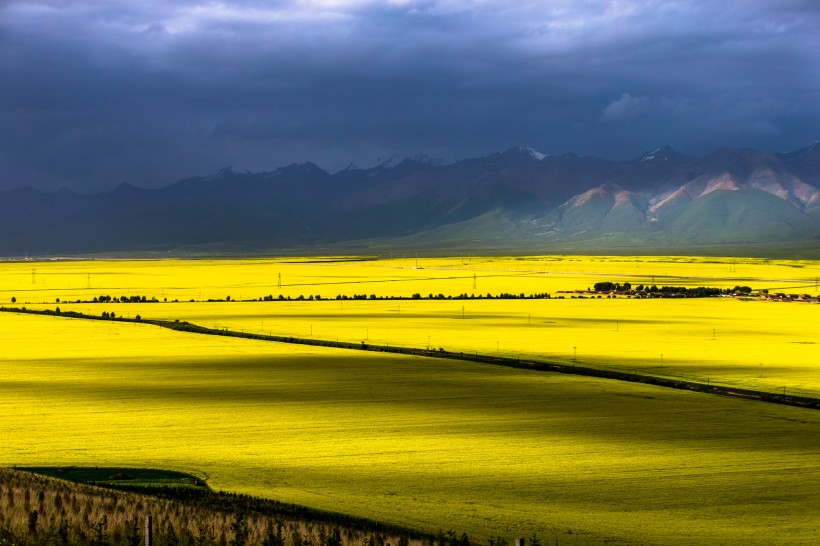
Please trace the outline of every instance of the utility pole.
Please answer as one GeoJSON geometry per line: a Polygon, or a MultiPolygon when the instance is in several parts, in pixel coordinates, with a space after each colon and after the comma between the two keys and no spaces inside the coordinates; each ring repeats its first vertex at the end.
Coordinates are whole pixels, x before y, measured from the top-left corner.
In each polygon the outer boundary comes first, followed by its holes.
{"type": "Polygon", "coordinates": [[[145,546],[152,546],[152,515],[147,515],[145,519],[144,531],[145,543],[144,541],[145,546]]]}
{"type": "Polygon", "coordinates": [[[282,272],[278,273],[278,288],[281,289],[282,287],[281,277],[281,273],[282,272]]]}

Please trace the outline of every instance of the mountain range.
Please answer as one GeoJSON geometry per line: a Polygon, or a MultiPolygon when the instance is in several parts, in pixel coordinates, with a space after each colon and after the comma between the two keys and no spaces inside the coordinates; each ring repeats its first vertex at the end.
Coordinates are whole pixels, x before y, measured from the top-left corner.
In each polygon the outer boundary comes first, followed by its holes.
{"type": "Polygon", "coordinates": [[[261,252],[356,249],[430,249],[449,250],[486,248],[543,251],[551,249],[647,249],[797,243],[820,248],[820,141],[790,153],[771,153],[749,149],[722,148],[702,157],[692,157],[665,146],[628,160],[615,161],[571,154],[551,156],[521,147],[445,165],[424,155],[362,169],[353,165],[332,174],[310,162],[290,165],[266,173],[236,172],[228,167],[208,177],[192,177],[155,190],[123,184],[107,192],[85,195],[65,189],[50,193],[24,187],[0,192],[0,255],[10,256],[126,252],[261,252]]]}

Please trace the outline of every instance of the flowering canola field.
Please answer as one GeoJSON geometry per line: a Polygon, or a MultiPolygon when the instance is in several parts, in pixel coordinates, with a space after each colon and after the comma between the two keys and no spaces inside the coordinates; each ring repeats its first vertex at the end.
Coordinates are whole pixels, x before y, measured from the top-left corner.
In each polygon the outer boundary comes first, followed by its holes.
{"type": "Polygon", "coordinates": [[[373,260],[350,258],[297,258],[258,260],[190,260],[9,263],[0,265],[0,301],[6,303],[13,297],[36,308],[54,308],[58,299],[62,310],[184,320],[205,326],[287,336],[444,349],[456,352],[494,354],[640,372],[780,393],[820,397],[820,304],[779,303],[728,298],[688,299],[574,299],[575,293],[604,280],[642,284],[720,287],[744,285],[777,293],[817,295],[820,263],[814,261],[679,257],[597,257],[543,256],[539,257],[400,258],[373,260]],[[373,295],[387,297],[523,294],[540,294],[546,291],[554,297],[549,300],[470,299],[336,301],[336,296],[373,295]],[[88,300],[100,295],[142,295],[170,303],[145,304],[69,304],[65,301],[88,300]],[[241,301],[280,295],[293,301],[241,301]],[[232,302],[202,302],[231,296],[232,302]],[[301,296],[325,301],[296,301],[301,296]]]}
{"type": "Polygon", "coordinates": [[[636,284],[731,287],[746,285],[775,292],[820,294],[820,261],[796,260],[771,260],[752,258],[534,256],[530,257],[486,257],[365,259],[354,257],[193,260],[118,260],[15,262],[0,262],[0,302],[5,303],[15,296],[20,302],[90,299],[101,293],[114,295],[122,291],[182,301],[224,298],[229,294],[234,300],[253,299],[270,294],[296,297],[314,295],[333,298],[337,295],[370,294],[408,297],[415,293],[453,295],[462,294],[535,293],[585,289],[600,281],[628,281],[636,284]]]}
{"type": "Polygon", "coordinates": [[[525,536],[537,532],[545,543],[576,544],[817,543],[820,508],[820,414],[815,411],[619,382],[452,361],[319,348],[175,332],[147,325],[0,313],[0,465],[136,466],[183,470],[207,477],[211,486],[432,530],[451,527],[482,542],[488,535],[525,536]]]}

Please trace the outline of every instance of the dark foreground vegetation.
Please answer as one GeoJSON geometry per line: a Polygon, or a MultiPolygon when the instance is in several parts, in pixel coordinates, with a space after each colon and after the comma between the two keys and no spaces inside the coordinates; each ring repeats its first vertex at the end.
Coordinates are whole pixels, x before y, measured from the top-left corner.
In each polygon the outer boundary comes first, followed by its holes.
{"type": "MultiPolygon", "coordinates": [[[[299,506],[246,496],[193,488],[124,486],[125,490],[105,488],[48,477],[18,470],[0,468],[0,545],[93,546],[136,546],[145,544],[144,521],[149,514],[152,518],[153,544],[157,546],[233,546],[250,545],[275,546],[411,546],[471,546],[469,537],[451,531],[428,534],[365,519],[313,510],[299,506]]],[[[505,546],[507,540],[491,537],[494,546],[505,546]]]]}

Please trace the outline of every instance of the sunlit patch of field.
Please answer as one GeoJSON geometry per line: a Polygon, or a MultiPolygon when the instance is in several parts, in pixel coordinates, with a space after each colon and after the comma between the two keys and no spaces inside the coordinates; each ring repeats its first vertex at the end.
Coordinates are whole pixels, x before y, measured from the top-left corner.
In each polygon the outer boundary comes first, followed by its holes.
{"type": "Polygon", "coordinates": [[[779,393],[820,396],[820,306],[816,304],[747,301],[725,298],[663,300],[603,299],[501,300],[457,300],[237,302],[106,305],[94,304],[62,305],[60,309],[95,314],[115,309],[123,315],[186,320],[210,328],[218,327],[238,331],[381,345],[442,348],[454,352],[489,354],[632,371],[779,393]]]}
{"type": "Polygon", "coordinates": [[[0,302],[8,302],[12,296],[23,302],[49,302],[92,298],[100,294],[136,293],[161,300],[222,299],[229,295],[234,299],[255,299],[266,295],[294,297],[316,295],[331,299],[337,295],[371,294],[408,297],[415,293],[453,295],[463,294],[535,293],[585,289],[602,280],[627,281],[637,284],[731,287],[743,285],[785,293],[820,293],[820,261],[770,260],[751,258],[541,256],[537,257],[476,257],[430,258],[401,257],[376,260],[349,258],[290,258],[247,260],[157,260],[13,262],[0,263],[0,302]]]}
{"type": "Polygon", "coordinates": [[[557,537],[561,544],[636,542],[659,544],[730,543],[816,543],[820,509],[820,414],[814,411],[610,381],[443,360],[384,355],[179,333],[145,325],[0,314],[0,464],[41,465],[127,466],[173,469],[209,477],[209,485],[432,530],[451,527],[480,539],[497,533],[510,538],[537,532],[548,544],[557,537]]]}

